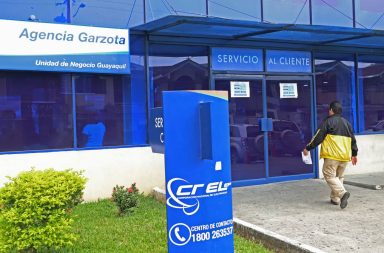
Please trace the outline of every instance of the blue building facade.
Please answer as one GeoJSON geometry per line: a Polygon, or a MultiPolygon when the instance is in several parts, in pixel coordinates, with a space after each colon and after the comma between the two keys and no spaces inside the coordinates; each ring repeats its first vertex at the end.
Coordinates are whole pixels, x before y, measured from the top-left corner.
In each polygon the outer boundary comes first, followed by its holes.
{"type": "Polygon", "coordinates": [[[112,1],[90,0],[48,0],[40,1],[17,0],[0,2],[0,19],[123,29],[129,29],[130,74],[115,74],[88,72],[35,71],[1,68],[0,76],[0,155],[42,152],[77,151],[98,149],[148,147],[148,113],[153,107],[162,107],[162,90],[226,90],[230,95],[230,120],[232,176],[235,185],[246,185],[307,178],[315,178],[319,176],[317,155],[313,153],[314,165],[303,165],[300,152],[310,139],[318,125],[327,114],[327,105],[334,100],[342,101],[345,116],[352,123],[361,143],[370,143],[373,134],[379,141],[384,130],[384,14],[384,7],[380,0],[239,0],[235,1],[221,0],[116,0],[112,1]],[[98,132],[92,136],[93,141],[89,141],[90,132],[98,132]]]}

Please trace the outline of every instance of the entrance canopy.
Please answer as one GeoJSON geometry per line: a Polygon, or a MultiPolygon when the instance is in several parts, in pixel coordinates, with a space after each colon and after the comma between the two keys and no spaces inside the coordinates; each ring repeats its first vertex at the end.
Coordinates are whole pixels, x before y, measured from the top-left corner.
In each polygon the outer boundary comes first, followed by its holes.
{"type": "Polygon", "coordinates": [[[219,18],[209,17],[173,16],[169,16],[132,28],[132,33],[141,33],[149,35],[149,38],[157,41],[168,40],[177,40],[178,42],[189,43],[238,45],[249,46],[287,47],[305,49],[334,49],[338,51],[369,52],[384,53],[384,31],[357,28],[311,25],[287,24],[279,24],[265,23],[253,21],[233,20],[219,18]]]}

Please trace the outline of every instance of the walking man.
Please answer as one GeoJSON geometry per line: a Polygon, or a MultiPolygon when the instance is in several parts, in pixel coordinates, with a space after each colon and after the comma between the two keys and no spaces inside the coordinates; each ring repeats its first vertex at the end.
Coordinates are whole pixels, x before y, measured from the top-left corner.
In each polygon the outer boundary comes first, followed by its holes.
{"type": "Polygon", "coordinates": [[[330,104],[328,113],[329,115],[321,124],[310,142],[303,151],[304,155],[308,155],[308,152],[321,144],[320,159],[324,157],[323,172],[324,177],[331,190],[331,194],[330,196],[332,204],[339,205],[343,209],[347,206],[350,193],[346,191],[343,185],[344,176],[344,172],[348,162],[352,161],[353,166],[357,164],[357,154],[358,150],[352,126],[346,119],[341,116],[342,112],[342,107],[339,101],[335,101],[330,104]]]}

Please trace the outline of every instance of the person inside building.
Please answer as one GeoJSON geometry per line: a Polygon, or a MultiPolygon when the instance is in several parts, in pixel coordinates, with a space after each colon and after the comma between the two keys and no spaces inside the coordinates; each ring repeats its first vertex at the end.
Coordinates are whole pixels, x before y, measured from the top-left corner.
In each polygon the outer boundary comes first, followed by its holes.
{"type": "Polygon", "coordinates": [[[347,206],[350,195],[343,186],[344,172],[348,162],[352,161],[353,166],[357,164],[357,156],[358,150],[352,126],[346,119],[341,116],[342,112],[341,102],[335,101],[329,105],[329,116],[323,121],[309,144],[304,148],[303,152],[306,157],[309,153],[309,151],[321,144],[320,159],[324,157],[323,172],[324,177],[331,190],[331,194],[330,196],[332,204],[339,205],[343,209],[347,206]]]}
{"type": "Polygon", "coordinates": [[[103,143],[104,137],[106,130],[105,123],[100,120],[100,116],[96,113],[91,113],[89,118],[90,122],[89,122],[83,127],[82,132],[86,137],[86,141],[84,147],[102,147],[103,143]]]}

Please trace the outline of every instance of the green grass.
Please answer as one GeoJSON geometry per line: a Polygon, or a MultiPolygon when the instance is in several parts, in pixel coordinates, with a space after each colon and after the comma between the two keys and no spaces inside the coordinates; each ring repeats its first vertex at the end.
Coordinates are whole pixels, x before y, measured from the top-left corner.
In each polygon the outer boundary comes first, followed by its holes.
{"type": "MultiPolygon", "coordinates": [[[[73,226],[74,232],[80,237],[73,248],[61,251],[59,252],[87,252],[92,253],[101,252],[116,253],[120,252],[145,253],[154,253],[167,252],[166,210],[165,205],[149,197],[140,196],[139,201],[139,207],[131,214],[121,217],[116,216],[116,209],[113,203],[108,200],[104,200],[97,202],[83,204],[76,207],[73,212],[75,220],[73,226]]],[[[236,252],[270,252],[262,246],[258,244],[235,235],[235,248],[236,252]]]]}

